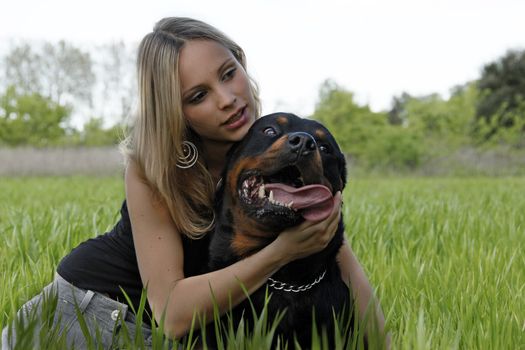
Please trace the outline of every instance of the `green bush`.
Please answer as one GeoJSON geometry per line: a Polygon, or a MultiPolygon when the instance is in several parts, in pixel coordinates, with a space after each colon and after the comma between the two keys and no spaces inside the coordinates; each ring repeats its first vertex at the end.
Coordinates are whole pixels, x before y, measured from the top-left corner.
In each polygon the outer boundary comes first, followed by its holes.
{"type": "Polygon", "coordinates": [[[425,151],[423,147],[422,138],[413,130],[408,128],[404,128],[400,126],[386,126],[379,135],[376,135],[368,145],[363,154],[364,161],[368,169],[373,170],[390,169],[400,171],[412,170],[416,168],[421,164],[425,151]]]}
{"type": "Polygon", "coordinates": [[[9,146],[31,145],[39,147],[51,145],[65,135],[65,130],[62,125],[68,120],[71,110],[69,107],[60,105],[37,93],[25,94],[20,94],[16,91],[15,87],[11,86],[6,90],[5,94],[0,96],[0,143],[9,146]]]}

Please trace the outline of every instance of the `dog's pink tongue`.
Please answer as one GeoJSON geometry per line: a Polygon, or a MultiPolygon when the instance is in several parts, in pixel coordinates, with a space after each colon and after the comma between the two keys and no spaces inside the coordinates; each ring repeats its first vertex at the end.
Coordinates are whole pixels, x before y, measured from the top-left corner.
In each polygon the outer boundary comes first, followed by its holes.
{"type": "Polygon", "coordinates": [[[287,204],[293,201],[292,208],[295,210],[301,210],[301,214],[306,220],[317,221],[322,220],[329,216],[333,208],[333,197],[331,191],[326,187],[318,184],[304,186],[299,188],[295,188],[281,183],[271,183],[269,184],[265,184],[265,189],[273,192],[273,196],[274,200],[287,204]]]}

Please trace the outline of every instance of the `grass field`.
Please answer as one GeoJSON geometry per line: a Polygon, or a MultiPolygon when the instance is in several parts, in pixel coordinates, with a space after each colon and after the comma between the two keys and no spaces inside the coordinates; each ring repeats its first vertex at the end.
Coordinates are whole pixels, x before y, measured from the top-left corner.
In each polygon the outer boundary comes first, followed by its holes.
{"type": "MultiPolygon", "coordinates": [[[[525,178],[425,178],[405,179],[351,179],[344,195],[346,230],[350,242],[377,292],[391,332],[393,349],[525,349],[525,178]]],[[[56,266],[61,257],[81,241],[106,231],[117,221],[120,205],[124,195],[122,178],[46,177],[42,178],[0,178],[0,286],[0,327],[4,326],[20,305],[51,281],[56,266]]]]}

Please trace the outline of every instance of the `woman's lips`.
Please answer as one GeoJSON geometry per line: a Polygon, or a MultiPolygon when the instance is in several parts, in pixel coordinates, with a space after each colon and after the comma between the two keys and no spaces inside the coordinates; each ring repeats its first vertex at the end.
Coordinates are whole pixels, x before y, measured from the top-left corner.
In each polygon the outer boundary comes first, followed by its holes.
{"type": "Polygon", "coordinates": [[[247,121],[248,120],[247,115],[247,110],[246,106],[245,106],[234,116],[229,119],[225,122],[225,128],[231,130],[239,128],[243,126],[247,121]]]}

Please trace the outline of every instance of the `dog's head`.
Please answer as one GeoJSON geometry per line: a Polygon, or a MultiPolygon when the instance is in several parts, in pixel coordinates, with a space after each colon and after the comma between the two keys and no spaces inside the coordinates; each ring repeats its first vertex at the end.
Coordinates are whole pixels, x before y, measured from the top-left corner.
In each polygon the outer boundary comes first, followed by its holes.
{"type": "Polygon", "coordinates": [[[224,204],[229,212],[225,214],[234,225],[234,236],[238,236],[238,242],[233,242],[240,252],[253,246],[257,240],[263,241],[273,238],[284,229],[297,224],[304,220],[322,220],[331,213],[333,206],[333,195],[338,191],[342,191],[346,182],[346,165],[344,156],[330,132],[321,124],[312,120],[300,118],[292,114],[276,113],[262,117],[256,121],[245,138],[231,150],[221,195],[224,204]],[[251,243],[245,244],[248,239],[251,243]]]}

